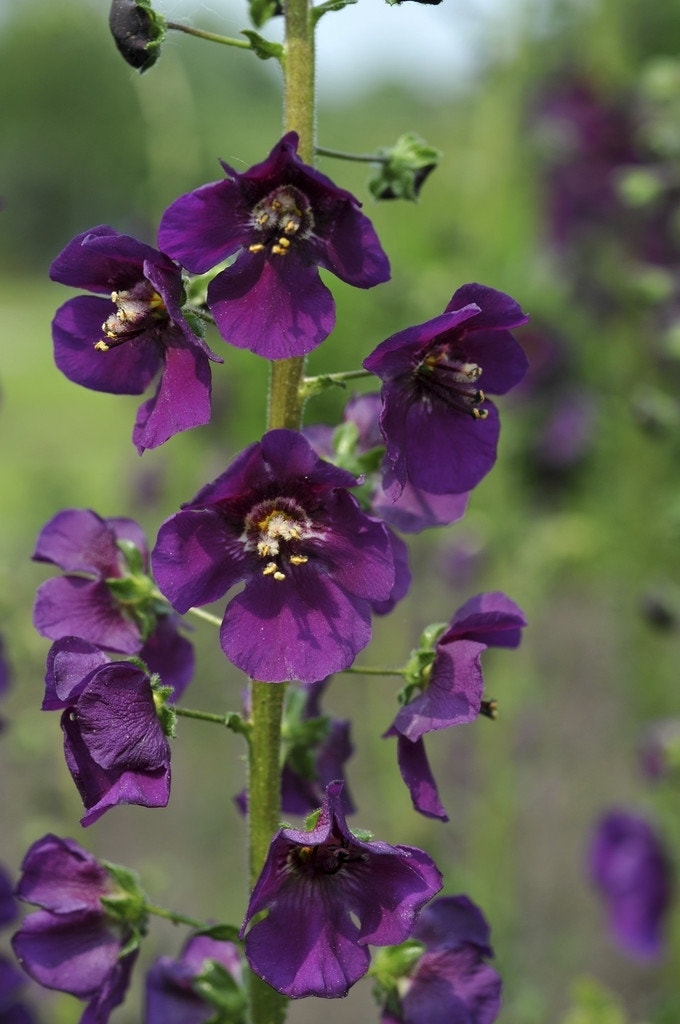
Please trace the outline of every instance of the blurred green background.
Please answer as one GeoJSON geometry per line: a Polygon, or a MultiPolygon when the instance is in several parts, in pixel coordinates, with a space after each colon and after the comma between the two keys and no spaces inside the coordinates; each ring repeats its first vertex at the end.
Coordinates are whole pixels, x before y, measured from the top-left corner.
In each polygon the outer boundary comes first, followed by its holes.
{"type": "MultiPolygon", "coordinates": [[[[440,88],[418,89],[399,67],[344,97],[325,92],[319,115],[320,144],[365,153],[414,129],[445,154],[417,204],[372,202],[362,166],[321,160],[320,168],[362,199],[392,260],[393,280],[375,291],[355,292],[331,279],[338,306],[337,330],[310,360],[310,373],[355,368],[383,337],[440,312],[460,284],[477,280],[512,294],[532,317],[532,326],[516,333],[535,357],[542,336],[559,338],[573,378],[596,409],[583,456],[568,472],[549,472],[532,458],[546,401],[537,390],[503,401],[499,464],[474,494],[463,522],[410,541],[415,579],[411,593],[390,618],[375,622],[375,639],[360,663],[400,665],[428,622],[445,620],[474,592],[503,589],[524,608],[530,624],[520,651],[486,653],[486,691],[500,702],[500,718],[429,736],[426,743],[451,821],[444,825],[416,815],[397,772],[394,742],[379,739],[393,718],[397,682],[350,677],[336,679],[325,702],[330,712],[355,718],[356,754],[347,772],[360,811],[355,822],[386,841],[423,846],[444,870],[447,893],[467,892],[488,916],[506,993],[501,1024],[676,1024],[680,1017],[680,924],[674,911],[667,958],[658,965],[639,967],[614,947],[584,869],[588,837],[596,816],[611,805],[631,806],[650,815],[679,854],[678,785],[650,787],[639,771],[638,749],[646,725],[677,713],[680,636],[675,618],[679,529],[677,363],[657,359],[654,304],[619,252],[606,248],[604,305],[573,285],[598,279],[601,267],[560,262],[546,243],[544,150],[533,128],[532,112],[561,68],[586,76],[609,96],[631,90],[650,58],[680,54],[680,4],[614,0],[588,5],[534,3],[460,12],[478,27],[475,71],[442,75],[440,88]],[[652,594],[670,600],[667,629],[654,628],[643,612],[652,594]],[[586,976],[604,987],[605,1012],[584,1009],[597,998],[573,987],[586,976]],[[458,569],[443,573],[454,554],[458,569]]],[[[40,713],[47,643],[31,629],[34,588],[49,574],[30,560],[37,531],[61,507],[91,507],[103,516],[130,515],[142,522],[152,543],[159,524],[263,430],[267,366],[210,338],[226,363],[213,369],[215,421],[139,458],[130,442],[137,400],[82,390],[62,377],[52,363],[50,320],[70,291],[48,281],[48,264],[74,234],[103,222],[153,243],[158,216],[177,195],[221,176],[218,157],[243,168],[261,160],[280,135],[280,83],[275,69],[244,53],[172,34],[157,66],[141,78],[121,61],[107,32],[107,3],[25,1],[0,7],[0,233],[1,625],[14,682],[1,711],[8,723],[0,741],[0,859],[14,874],[29,844],[48,830],[74,837],[97,855],[138,869],[152,900],[191,914],[240,922],[244,907],[245,832],[231,801],[245,781],[240,739],[194,722],[181,721],[173,748],[173,793],[167,811],[115,808],[85,834],[79,827],[80,803],[63,761],[58,716],[40,713]]],[[[238,709],[245,680],[222,659],[214,629],[197,624],[198,672],[185,703],[208,710],[238,709]]],[[[304,1001],[291,1007],[290,1022],[377,1020],[366,981],[341,1002],[304,1001]]],[[[82,1010],[75,999],[30,992],[48,1024],[73,1024],[82,1010]]],[[[141,961],[179,950],[182,934],[154,921],[141,961]]],[[[335,422],[347,396],[333,393],[309,402],[306,422],[335,422]]],[[[111,1019],[120,1024],[140,1022],[140,969],[132,995],[111,1019]]],[[[226,31],[216,4],[197,8],[193,22],[226,31]]],[[[325,19],[344,19],[362,32],[362,3],[325,19]]],[[[459,5],[446,0],[433,12],[455,26],[459,5]]],[[[394,21],[415,4],[389,10],[394,21]]]]}

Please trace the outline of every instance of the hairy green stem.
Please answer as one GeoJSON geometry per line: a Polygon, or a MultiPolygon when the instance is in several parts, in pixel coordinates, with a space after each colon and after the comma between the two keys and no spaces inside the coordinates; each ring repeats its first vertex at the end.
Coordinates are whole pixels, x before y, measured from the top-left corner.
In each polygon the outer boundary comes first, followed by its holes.
{"type": "Polygon", "coordinates": [[[354,162],[371,163],[380,163],[384,164],[388,163],[390,158],[376,154],[356,154],[339,151],[323,147],[317,146],[316,151],[317,155],[354,162]]]}
{"type": "MultiPolygon", "coordinates": [[[[256,883],[280,818],[281,725],[285,686],[252,680],[251,687],[249,766],[249,856],[251,887],[256,883]]],[[[299,137],[298,153],[305,162],[313,164],[315,147],[314,34],[311,0],[285,0],[284,77],[284,130],[295,130],[299,137]]],[[[272,362],[268,398],[267,429],[300,429],[303,403],[300,387],[305,363],[303,356],[272,362]]],[[[287,1000],[255,975],[251,973],[250,990],[250,1024],[281,1024],[285,1020],[287,1000]]]]}
{"type": "Polygon", "coordinates": [[[206,923],[176,912],[151,904],[145,904],[145,911],[149,914],[169,920],[176,924],[187,925],[196,930],[201,930],[206,927],[206,923]]]}

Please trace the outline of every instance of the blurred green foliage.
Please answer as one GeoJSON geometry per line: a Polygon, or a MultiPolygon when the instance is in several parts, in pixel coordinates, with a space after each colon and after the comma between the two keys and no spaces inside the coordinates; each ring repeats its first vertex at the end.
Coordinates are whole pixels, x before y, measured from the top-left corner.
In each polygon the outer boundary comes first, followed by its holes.
{"type": "MultiPolygon", "coordinates": [[[[511,293],[540,328],[565,343],[577,380],[595,396],[597,412],[589,458],[559,486],[528,469],[535,425],[533,397],[505,401],[499,463],[476,492],[463,523],[412,541],[413,591],[391,618],[375,622],[375,641],[360,659],[364,664],[401,664],[427,622],[446,620],[467,597],[482,589],[505,589],[526,611],[530,625],[521,651],[487,653],[487,691],[500,702],[500,719],[428,737],[428,748],[452,822],[443,826],[415,816],[396,769],[394,743],[377,739],[393,718],[395,686],[352,677],[336,682],[327,701],[330,711],[355,717],[356,756],[348,775],[361,810],[357,823],[384,839],[428,848],[446,874],[446,892],[467,892],[487,913],[506,989],[502,1024],[626,1020],[665,1024],[679,1020],[680,926],[675,912],[669,956],[661,966],[632,967],[612,946],[584,873],[585,846],[593,819],[606,805],[631,803],[653,808],[680,855],[677,793],[649,790],[638,772],[637,748],[644,724],[677,712],[678,633],[653,631],[639,611],[648,588],[677,583],[680,507],[677,430],[635,414],[642,391],[677,409],[677,366],[655,362],[648,304],[624,281],[605,316],[582,300],[545,246],[540,148],[532,137],[530,113],[551,73],[570,66],[612,94],[633,84],[649,56],[680,53],[680,3],[604,0],[585,9],[566,3],[512,12],[514,46],[463,88],[426,99],[388,82],[348,105],[339,98],[319,112],[319,141],[326,147],[364,152],[390,145],[403,132],[416,131],[445,155],[416,203],[373,203],[366,190],[366,168],[321,159],[320,168],[362,199],[392,260],[393,281],[377,290],[356,292],[332,280],[338,307],[337,330],[310,360],[311,374],[352,368],[387,335],[440,312],[460,283],[477,280],[511,293]],[[452,543],[481,551],[470,581],[441,573],[452,543]],[[584,974],[604,985],[601,1011],[588,994],[571,995],[573,979],[584,974]]],[[[2,627],[14,673],[14,687],[2,710],[11,723],[1,740],[0,859],[15,871],[28,844],[47,830],[75,836],[97,854],[137,869],[154,899],[193,914],[239,921],[244,906],[242,824],[230,801],[243,785],[240,739],[182,721],[173,749],[173,796],[165,813],[118,807],[82,836],[78,800],[63,763],[57,717],[39,714],[46,643],[31,630],[30,611],[35,587],[47,574],[29,560],[38,528],[63,506],[90,506],[103,515],[130,515],[142,521],[152,542],[158,525],[263,429],[267,366],[209,337],[226,364],[214,370],[215,421],[139,458],[129,443],[137,400],[88,392],[66,381],[52,365],[49,320],[69,292],[46,279],[50,261],[74,234],[102,222],[152,242],[159,215],[174,197],[222,174],[217,158],[245,167],[261,159],[280,134],[280,87],[275,68],[242,53],[172,34],[156,67],[140,79],[121,61],[108,35],[103,3],[23,1],[0,23],[0,95],[2,102],[0,277],[2,521],[0,544],[2,627]]],[[[191,703],[210,710],[239,709],[243,680],[223,659],[212,631],[201,623],[195,629],[199,666],[191,703]]],[[[375,1019],[368,992],[358,985],[347,1003],[328,1006],[305,1002],[291,1008],[290,1021],[375,1019]]],[[[332,392],[308,403],[306,422],[335,422],[348,395],[332,392]]],[[[58,995],[46,1002],[44,1021],[69,1024],[80,1016],[76,1002],[58,995]]],[[[177,950],[181,939],[168,929],[154,927],[147,956],[177,950]]],[[[137,989],[113,1019],[123,1024],[139,1022],[137,989]]],[[[612,278],[626,278],[614,253],[612,278]]]]}

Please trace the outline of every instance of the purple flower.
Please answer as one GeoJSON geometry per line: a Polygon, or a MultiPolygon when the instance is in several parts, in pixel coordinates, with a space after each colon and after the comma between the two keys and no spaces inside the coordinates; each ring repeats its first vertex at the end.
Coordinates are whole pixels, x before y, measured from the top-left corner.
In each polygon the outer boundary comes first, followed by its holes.
{"type": "Polygon", "coordinates": [[[344,424],[353,426],[357,432],[349,459],[346,450],[346,435],[344,431],[339,435],[331,426],[315,425],[305,428],[304,433],[322,457],[326,457],[355,473],[365,476],[370,492],[369,506],[372,513],[383,519],[389,526],[407,533],[417,533],[431,527],[450,524],[463,518],[468,502],[468,494],[432,494],[417,488],[407,482],[400,493],[387,493],[383,483],[383,476],[386,469],[389,475],[389,467],[380,459],[382,468],[370,466],[375,453],[384,451],[384,442],[379,425],[382,403],[378,393],[353,396],[344,409],[344,424]],[[339,450],[334,452],[334,441],[339,450]]]}
{"type": "Polygon", "coordinates": [[[73,841],[48,834],[33,844],[24,858],[17,894],[24,901],[38,905],[42,909],[27,916],[11,942],[20,964],[29,976],[45,987],[69,993],[88,1002],[79,1024],[106,1024],[113,1008],[122,1002],[137,954],[136,948],[120,956],[132,937],[131,926],[106,913],[102,899],[116,895],[116,887],[104,867],[73,841]]]}
{"type": "Polygon", "coordinates": [[[384,737],[397,736],[397,754],[401,775],[410,792],[414,808],[424,815],[447,821],[448,817],[439,799],[436,783],[431,773],[424,746],[423,738],[427,733],[470,722],[477,718],[481,710],[484,682],[481,665],[481,655],[488,646],[515,647],[520,643],[522,628],[527,624],[524,615],[516,604],[499,591],[479,595],[471,599],[456,612],[447,628],[440,632],[433,649],[417,652],[415,678],[405,692],[406,700],[384,737]]]}
{"type": "Polygon", "coordinates": [[[176,617],[156,594],[153,582],[148,575],[149,556],[143,532],[134,520],[119,518],[104,519],[91,510],[67,509],[59,513],[44,526],[38,538],[33,560],[55,564],[68,575],[47,580],[38,588],[33,617],[35,627],[41,635],[53,640],[75,636],[113,652],[138,656],[179,695],[192,678],[194,662],[192,645],[178,633],[176,617]]]}
{"type": "MultiPolygon", "coordinates": [[[[242,962],[239,950],[232,942],[216,940],[205,935],[194,935],[188,940],[179,959],[164,957],[159,958],[148,973],[146,983],[146,997],[145,1024],[204,1024],[215,1019],[215,1007],[205,997],[204,986],[215,963],[228,974],[229,992],[232,998],[229,1007],[234,1012],[236,1004],[240,1007],[245,998],[241,988],[242,962]]],[[[233,1014],[227,1019],[236,1021],[237,1017],[233,1014]]]]}
{"type": "Polygon", "coordinates": [[[161,445],[176,433],[209,422],[211,379],[209,360],[220,362],[185,319],[181,309],[184,298],[181,271],[167,256],[129,236],[122,235],[109,226],[98,226],[74,238],[54,261],[49,274],[54,281],[95,292],[95,296],[78,296],[67,301],[56,313],[52,326],[56,366],[72,381],[90,389],[116,394],[142,394],[160,374],[157,392],[139,408],[132,439],[140,452],[161,445]]]}
{"type": "Polygon", "coordinates": [[[498,412],[485,393],[504,394],[521,380],[528,366],[525,354],[508,330],[526,323],[528,318],[510,296],[478,284],[467,284],[456,291],[443,314],[417,326],[406,329],[381,343],[362,365],[383,380],[380,425],[385,441],[388,467],[384,485],[394,497],[408,485],[435,495],[469,492],[489,471],[495,462],[499,428],[498,412]],[[481,378],[485,392],[478,387],[481,378]]]}
{"type": "Polygon", "coordinates": [[[400,980],[398,985],[388,998],[381,1017],[381,1024],[494,1024],[500,1009],[501,978],[484,960],[494,955],[489,943],[489,927],[481,912],[468,897],[462,895],[437,898],[424,909],[412,933],[412,938],[424,943],[424,952],[409,976],[400,980]]]}
{"type": "Polygon", "coordinates": [[[44,710],[64,709],[61,721],[66,762],[86,809],[80,824],[87,826],[95,822],[111,807],[121,804],[137,804],[150,807],[167,806],[170,788],[170,750],[156,707],[154,690],[150,679],[138,665],[124,661],[113,662],[95,647],[75,638],[67,638],[54,644],[48,656],[44,710]]]}
{"type": "Polygon", "coordinates": [[[317,823],[310,831],[282,829],[273,838],[265,865],[252,893],[242,928],[242,935],[254,916],[267,909],[267,916],[253,924],[245,938],[245,953],[252,969],[278,991],[292,998],[314,995],[327,998],[344,996],[352,985],[366,973],[370,959],[367,944],[380,946],[398,943],[407,938],[423,905],[441,888],[441,875],[432,860],[420,849],[360,840],[348,830],[341,804],[341,782],[328,785],[317,823]]]}
{"type": "Polygon", "coordinates": [[[632,957],[643,960],[658,958],[663,953],[665,920],[671,905],[673,891],[671,862],[661,839],[646,820],[625,810],[614,809],[606,813],[596,824],[589,848],[589,874],[606,905],[611,933],[621,949],[632,957]]]}
{"type": "Polygon", "coordinates": [[[298,135],[291,131],[278,142],[265,161],[241,173],[222,162],[228,179],[208,184],[177,199],[163,215],[158,234],[160,247],[194,273],[204,273],[235,254],[236,259],[228,268],[219,272],[208,288],[207,300],[221,334],[231,344],[270,359],[304,355],[318,345],[330,334],[336,318],[332,294],[320,280],[317,267],[330,271],[346,283],[365,289],[389,280],[389,262],[367,217],[360,212],[358,201],[349,193],[336,187],[327,177],[301,161],[297,154],[298,135]]]}
{"type": "Polygon", "coordinates": [[[390,599],[395,583],[393,548],[384,525],[364,514],[346,488],[356,485],[354,476],[319,459],[305,438],[291,430],[273,430],[239,454],[228,469],[161,526],[152,561],[157,585],[179,612],[214,601],[240,582],[247,584],[227,605],[220,633],[221,645],[229,660],[253,678],[269,682],[290,681],[315,682],[347,667],[370,639],[372,603],[390,599]]]}
{"type": "Polygon", "coordinates": [[[0,865],[0,927],[3,927],[13,921],[17,914],[17,907],[14,895],[13,885],[9,876],[3,867],[0,865]]]}
{"type": "Polygon", "coordinates": [[[25,976],[12,965],[4,956],[0,956],[0,1024],[35,1024],[34,1014],[18,1000],[19,992],[26,982],[25,976]]]}

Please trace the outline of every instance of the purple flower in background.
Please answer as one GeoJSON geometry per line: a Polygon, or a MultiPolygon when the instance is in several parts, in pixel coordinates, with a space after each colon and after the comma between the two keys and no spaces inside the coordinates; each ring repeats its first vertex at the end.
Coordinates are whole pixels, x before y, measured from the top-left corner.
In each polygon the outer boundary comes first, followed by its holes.
{"type": "Polygon", "coordinates": [[[0,956],[0,1024],[35,1024],[35,1018],[31,1010],[18,1001],[21,988],[26,984],[26,977],[12,964],[4,956],[0,956]]]}
{"type": "Polygon", "coordinates": [[[520,644],[522,628],[526,625],[525,617],[516,604],[499,591],[479,595],[471,599],[455,613],[449,625],[439,636],[423,668],[419,662],[418,680],[410,689],[410,699],[401,707],[385,737],[397,736],[397,754],[401,775],[410,792],[414,808],[424,815],[446,821],[448,817],[438,797],[437,787],[428,763],[423,738],[427,733],[470,722],[477,718],[481,710],[484,685],[480,656],[490,646],[515,648],[520,644]]]}
{"type": "Polygon", "coordinates": [[[384,486],[394,498],[409,484],[425,492],[440,495],[461,494],[475,487],[495,463],[499,428],[498,412],[485,393],[504,394],[520,381],[528,368],[525,354],[508,330],[526,323],[528,318],[510,296],[478,284],[467,284],[456,291],[442,315],[398,333],[380,344],[362,365],[383,380],[380,425],[386,444],[387,471],[384,486]]]}
{"type": "Polygon", "coordinates": [[[0,927],[3,927],[12,922],[15,918],[17,914],[17,906],[14,894],[14,888],[11,880],[4,868],[0,865],[0,927]]]}
{"type": "Polygon", "coordinates": [[[382,402],[378,392],[354,396],[346,405],[343,416],[344,424],[352,424],[357,432],[352,449],[352,466],[347,459],[344,436],[339,439],[339,451],[334,451],[334,442],[338,434],[332,426],[314,425],[306,428],[303,432],[318,453],[352,471],[365,476],[371,491],[370,510],[392,527],[406,533],[416,533],[434,526],[449,525],[463,517],[468,503],[468,494],[432,494],[417,488],[407,482],[399,494],[388,493],[383,484],[383,474],[386,467],[381,459],[382,468],[366,466],[362,455],[372,457],[374,452],[384,450],[384,442],[379,424],[382,402]]]}
{"type": "Polygon", "coordinates": [[[381,1018],[381,1024],[493,1024],[500,1010],[501,979],[496,971],[484,961],[492,956],[489,926],[481,912],[468,897],[461,895],[437,898],[424,909],[410,937],[424,944],[424,952],[406,978],[400,978],[396,990],[389,994],[381,1018]]]}
{"type": "Polygon", "coordinates": [[[193,273],[204,273],[235,254],[236,260],[214,278],[207,291],[208,304],[222,336],[232,344],[272,360],[303,355],[319,345],[333,329],[335,318],[334,298],[319,278],[318,266],[329,271],[350,285],[366,289],[389,280],[389,264],[369,219],[360,212],[358,200],[315,169],[303,163],[297,154],[298,135],[291,131],[278,142],[265,161],[241,173],[222,162],[228,179],[205,185],[177,199],[162,216],[158,237],[160,247],[193,273]]]}
{"type": "Polygon", "coordinates": [[[54,644],[48,656],[44,710],[64,709],[61,721],[66,762],[86,809],[80,824],[87,826],[95,822],[111,807],[121,804],[135,804],[151,807],[167,806],[170,789],[170,750],[156,707],[151,680],[138,665],[124,661],[111,661],[98,649],[75,638],[68,638],[54,644]]]}
{"type": "Polygon", "coordinates": [[[366,973],[370,960],[367,944],[381,946],[403,942],[409,935],[420,910],[441,887],[441,875],[430,857],[417,848],[360,840],[348,830],[341,804],[342,782],[329,784],[316,826],[312,830],[281,829],[273,838],[265,865],[252,893],[242,928],[243,934],[254,916],[267,909],[267,916],[253,924],[245,938],[245,953],[252,969],[278,991],[292,998],[314,995],[326,998],[344,996],[352,985],[366,973]]]}
{"type": "Polygon", "coordinates": [[[145,538],[140,526],[131,519],[100,517],[90,509],[67,509],[59,513],[44,526],[37,540],[33,560],[57,565],[67,575],[47,580],[38,588],[33,617],[35,627],[41,635],[53,640],[75,636],[113,652],[138,656],[179,695],[191,679],[194,665],[193,645],[178,633],[177,618],[155,594],[155,585],[148,575],[149,557],[145,538]]]}
{"type": "Polygon", "coordinates": [[[19,962],[28,975],[43,986],[72,994],[88,1003],[80,1024],[106,1024],[113,1009],[123,1000],[137,953],[136,948],[120,956],[132,936],[130,926],[108,915],[101,900],[116,894],[116,887],[104,867],[73,841],[48,834],[33,844],[24,858],[17,894],[20,899],[43,908],[27,916],[12,939],[12,946],[19,962]]]}
{"type": "MultiPolygon", "coordinates": [[[[5,697],[10,687],[10,683],[12,674],[10,665],[6,655],[4,636],[0,635],[0,700],[5,697]]],[[[6,723],[4,718],[0,716],[0,733],[4,728],[6,723]]]]}
{"type": "Polygon", "coordinates": [[[215,1019],[215,1006],[205,999],[201,984],[215,964],[224,969],[233,984],[229,989],[233,1001],[228,1005],[232,1012],[228,1019],[235,1022],[239,1019],[234,1015],[235,1003],[240,998],[245,1005],[245,995],[240,987],[242,982],[242,960],[238,947],[232,942],[216,940],[204,935],[196,935],[189,938],[179,959],[160,957],[148,972],[146,982],[146,1003],[144,1024],[204,1024],[215,1019]]]}
{"type": "Polygon", "coordinates": [[[183,286],[180,270],[166,255],[104,224],[74,238],[51,264],[50,277],[57,282],[95,292],[95,296],[78,296],[67,301],[55,314],[52,326],[56,366],[72,381],[90,389],[116,394],[140,395],[159,377],[156,394],[139,408],[132,439],[140,452],[158,446],[180,431],[210,422],[211,361],[222,362],[189,325],[182,312],[183,286]]]}
{"type": "Polygon", "coordinates": [[[270,682],[288,681],[315,682],[347,667],[370,639],[372,603],[390,599],[396,581],[393,549],[384,524],[365,515],[347,489],[357,483],[352,475],[320,459],[302,435],[290,430],[273,430],[239,454],[228,469],[162,525],[151,559],[158,586],[179,612],[214,601],[240,582],[247,584],[227,605],[219,637],[227,658],[254,679],[270,682]]]}
{"type": "Polygon", "coordinates": [[[673,891],[671,863],[663,842],[649,823],[644,819],[623,809],[615,809],[604,814],[595,826],[589,849],[589,874],[606,905],[611,933],[621,949],[632,957],[643,960],[655,959],[663,953],[665,920],[671,906],[673,891]]]}

